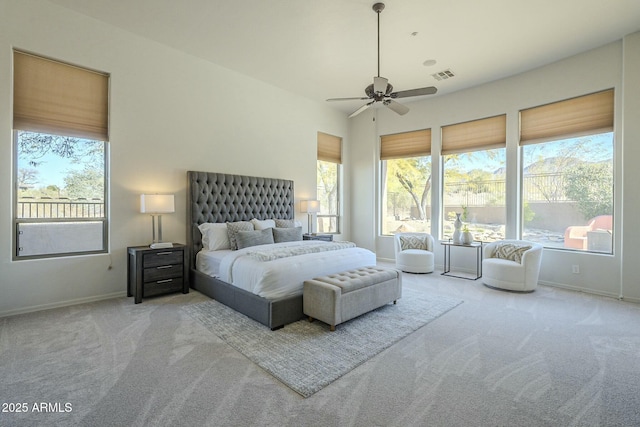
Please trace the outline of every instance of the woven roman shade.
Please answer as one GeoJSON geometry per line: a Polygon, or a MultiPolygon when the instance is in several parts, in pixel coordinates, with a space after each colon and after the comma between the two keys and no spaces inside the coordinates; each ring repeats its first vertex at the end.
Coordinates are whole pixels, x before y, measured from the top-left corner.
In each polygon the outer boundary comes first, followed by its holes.
{"type": "Polygon", "coordinates": [[[321,132],[317,132],[317,159],[319,160],[341,164],[342,162],[341,156],[342,150],[342,138],[321,132]]]}
{"type": "Polygon", "coordinates": [[[104,74],[18,51],[14,51],[14,114],[13,125],[14,129],[68,136],[104,141],[108,141],[108,106],[109,76],[104,74]]]}
{"type": "Polygon", "coordinates": [[[520,111],[520,144],[525,145],[598,133],[612,132],[614,121],[614,89],[595,93],[520,111]]]}
{"type": "Polygon", "coordinates": [[[415,131],[381,136],[380,160],[385,160],[401,158],[428,156],[431,152],[431,129],[415,131]]]}
{"type": "Polygon", "coordinates": [[[506,115],[501,115],[442,127],[442,155],[498,148],[502,148],[506,146],[506,115]]]}

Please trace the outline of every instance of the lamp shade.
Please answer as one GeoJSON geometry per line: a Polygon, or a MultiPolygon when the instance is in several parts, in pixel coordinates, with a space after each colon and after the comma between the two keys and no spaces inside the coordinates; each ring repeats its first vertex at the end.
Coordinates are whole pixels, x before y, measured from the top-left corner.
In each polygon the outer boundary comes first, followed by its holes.
{"type": "Polygon", "coordinates": [[[310,213],[316,213],[320,211],[320,202],[317,200],[304,200],[306,201],[301,201],[301,212],[310,213]]]}
{"type": "Polygon", "coordinates": [[[171,213],[175,212],[174,195],[145,194],[140,195],[140,213],[152,213],[154,214],[171,213]]]}

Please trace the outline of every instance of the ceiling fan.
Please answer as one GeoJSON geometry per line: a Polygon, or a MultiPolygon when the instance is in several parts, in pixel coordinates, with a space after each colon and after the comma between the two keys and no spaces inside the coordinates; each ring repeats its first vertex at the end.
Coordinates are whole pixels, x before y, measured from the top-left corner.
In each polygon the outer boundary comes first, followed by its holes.
{"type": "Polygon", "coordinates": [[[352,113],[349,117],[354,117],[368,108],[376,102],[381,102],[388,108],[400,115],[406,114],[410,109],[406,106],[395,101],[394,99],[435,94],[438,88],[432,86],[402,91],[393,92],[393,86],[388,83],[388,79],[380,76],[380,14],[385,6],[383,3],[375,3],[372,7],[373,11],[377,13],[378,17],[378,73],[373,83],[365,88],[366,97],[336,98],[327,99],[327,101],[334,101],[367,100],[369,101],[352,113]]]}

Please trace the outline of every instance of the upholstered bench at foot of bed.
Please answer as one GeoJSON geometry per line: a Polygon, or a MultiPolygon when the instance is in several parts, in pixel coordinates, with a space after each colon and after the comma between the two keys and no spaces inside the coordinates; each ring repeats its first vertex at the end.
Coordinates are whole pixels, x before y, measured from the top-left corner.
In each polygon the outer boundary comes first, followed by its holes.
{"type": "Polygon", "coordinates": [[[305,315],[309,316],[309,320],[318,319],[330,325],[331,332],[335,330],[335,326],[344,322],[399,299],[402,291],[401,276],[399,270],[377,267],[364,267],[356,269],[312,279],[304,282],[303,291],[303,311],[305,315]]]}

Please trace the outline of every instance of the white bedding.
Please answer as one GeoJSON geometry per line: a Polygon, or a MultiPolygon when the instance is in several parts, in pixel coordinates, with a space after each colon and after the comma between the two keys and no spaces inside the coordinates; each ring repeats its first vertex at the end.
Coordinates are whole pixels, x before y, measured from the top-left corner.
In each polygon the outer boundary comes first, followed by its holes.
{"type": "Polygon", "coordinates": [[[213,277],[219,277],[219,272],[220,264],[223,258],[234,251],[228,249],[209,251],[203,249],[196,254],[196,269],[201,272],[213,277]]]}
{"type": "Polygon", "coordinates": [[[198,253],[196,263],[198,270],[206,274],[211,275],[262,297],[274,300],[301,294],[304,280],[365,266],[371,266],[376,264],[375,254],[368,250],[356,247],[313,253],[306,253],[301,255],[280,258],[269,261],[260,261],[250,255],[254,251],[269,248],[284,248],[307,245],[317,245],[319,241],[296,241],[250,247],[234,251],[202,251],[198,253]]]}

